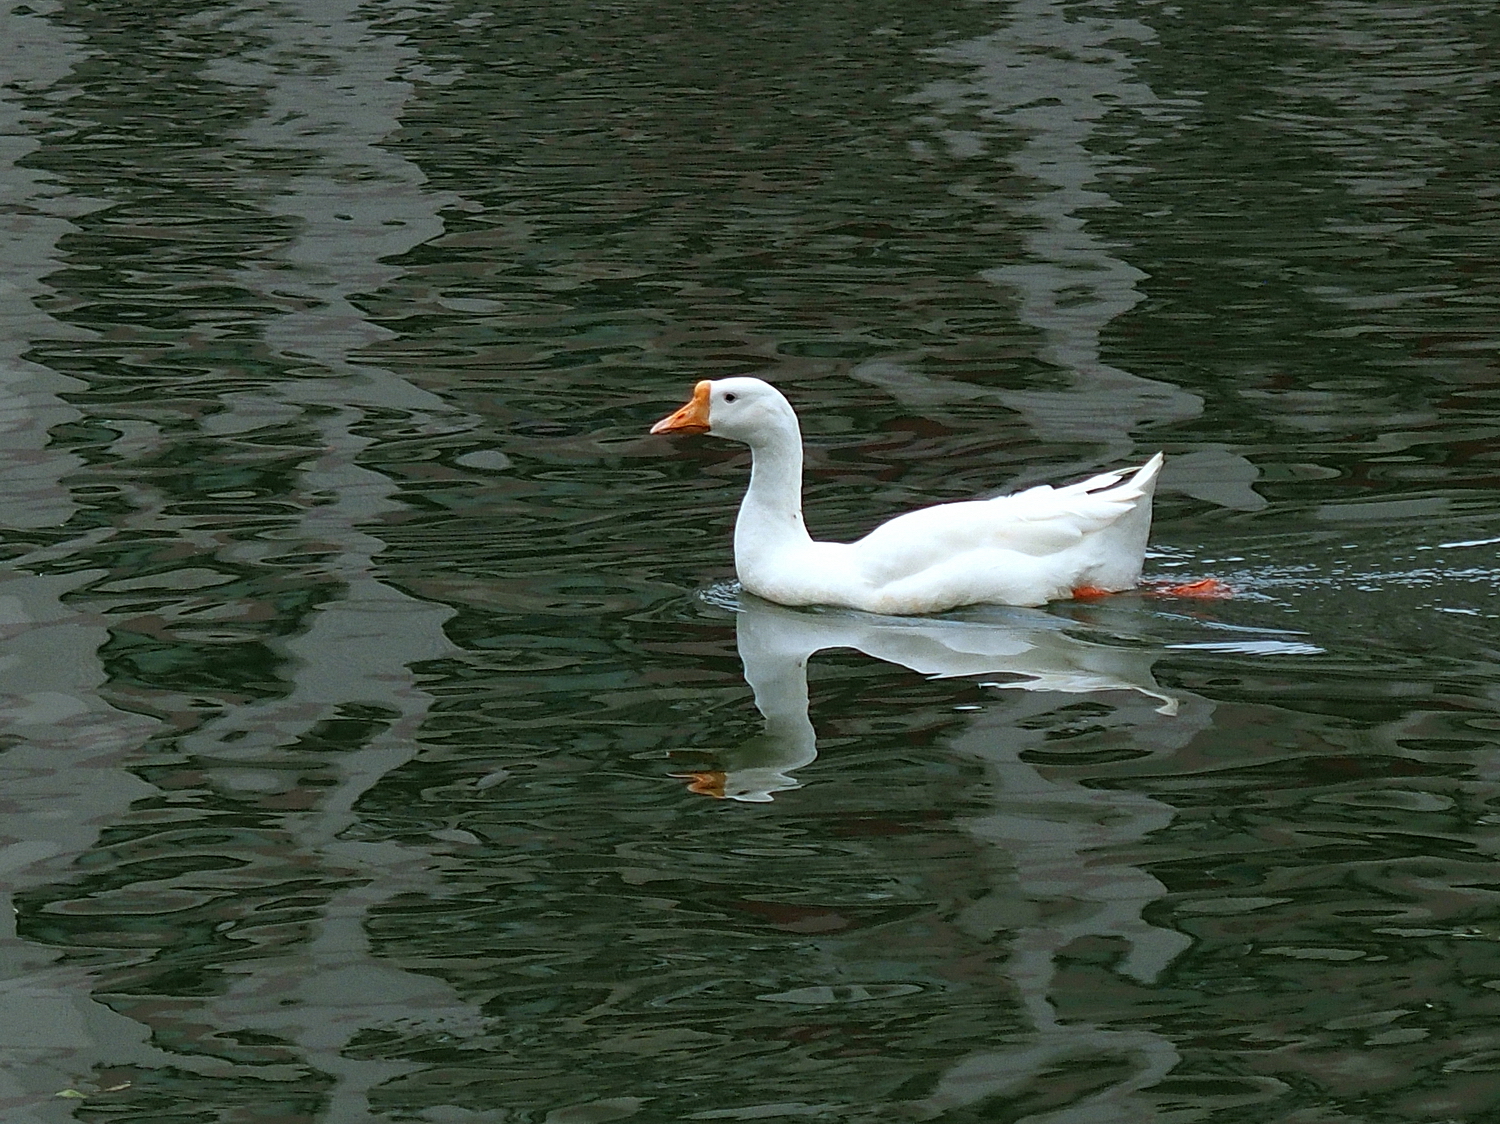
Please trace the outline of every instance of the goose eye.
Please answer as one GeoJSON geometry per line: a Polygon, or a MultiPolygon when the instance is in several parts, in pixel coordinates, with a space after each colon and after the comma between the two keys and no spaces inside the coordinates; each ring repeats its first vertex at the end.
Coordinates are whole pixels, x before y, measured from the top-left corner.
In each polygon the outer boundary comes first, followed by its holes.
{"type": "Polygon", "coordinates": [[[723,397],[723,401],[727,403],[734,403],[737,399],[737,394],[731,392],[725,394],[723,397]]]}

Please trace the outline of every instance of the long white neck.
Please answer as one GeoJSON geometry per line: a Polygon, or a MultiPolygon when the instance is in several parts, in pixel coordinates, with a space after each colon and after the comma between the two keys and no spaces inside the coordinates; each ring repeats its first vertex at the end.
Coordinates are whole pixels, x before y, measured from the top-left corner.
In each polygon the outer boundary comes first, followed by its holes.
{"type": "Polygon", "coordinates": [[[751,440],[752,458],[751,480],[736,521],[734,540],[736,567],[743,582],[763,567],[768,559],[785,549],[808,545],[811,541],[802,518],[801,501],[803,450],[800,430],[794,416],[788,416],[774,427],[768,426],[751,440]]]}

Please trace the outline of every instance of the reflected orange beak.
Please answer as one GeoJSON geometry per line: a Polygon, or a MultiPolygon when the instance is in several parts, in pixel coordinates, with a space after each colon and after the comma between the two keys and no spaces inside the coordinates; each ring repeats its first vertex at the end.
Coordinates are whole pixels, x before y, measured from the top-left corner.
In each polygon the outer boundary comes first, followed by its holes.
{"type": "Polygon", "coordinates": [[[727,774],[722,771],[714,770],[682,774],[671,774],[674,778],[689,780],[687,790],[692,793],[724,800],[727,782],[727,774]]]}
{"type": "Polygon", "coordinates": [[[650,434],[673,433],[706,433],[710,431],[709,410],[709,397],[711,384],[707,379],[697,383],[691,400],[673,413],[654,424],[650,430],[650,434]]]}

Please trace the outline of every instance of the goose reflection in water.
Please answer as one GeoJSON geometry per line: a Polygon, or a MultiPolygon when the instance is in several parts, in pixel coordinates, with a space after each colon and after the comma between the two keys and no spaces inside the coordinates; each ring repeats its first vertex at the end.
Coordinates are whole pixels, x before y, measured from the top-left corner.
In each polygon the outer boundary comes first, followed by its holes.
{"type": "Polygon", "coordinates": [[[1007,680],[983,684],[1000,689],[1073,693],[1133,691],[1157,701],[1157,714],[1175,715],[1179,702],[1158,687],[1150,670],[1160,651],[1103,644],[1079,638],[1068,630],[1077,625],[1038,610],[987,607],[981,621],[880,616],[847,610],[804,610],[785,608],[740,591],[737,601],[711,594],[710,600],[736,611],[737,644],[744,671],[765,724],[764,733],[720,754],[720,769],[681,775],[694,793],[745,802],[770,802],[774,793],[802,787],[791,773],[817,759],[816,734],[808,713],[807,661],[824,649],[849,648],[934,678],[1009,676],[1007,680]]]}
{"type": "MultiPolygon", "coordinates": [[[[766,732],[726,754],[720,771],[693,775],[693,790],[729,799],[758,802],[800,785],[792,773],[816,758],[815,732],[808,715],[807,663],[812,654],[827,648],[851,648],[934,677],[971,677],[1028,694],[975,714],[944,738],[949,750],[984,770],[974,815],[956,821],[982,854],[993,855],[987,889],[955,914],[955,927],[985,947],[1004,941],[1007,950],[997,967],[1022,1011],[1023,1026],[946,1063],[920,1098],[887,1106],[900,1119],[927,1120],[1047,1088],[1060,1069],[1083,1067],[1108,1075],[1064,1110],[1028,1118],[1055,1124],[1085,1120],[1111,1124],[1156,1119],[1149,1091],[1177,1066],[1180,1057],[1171,1039],[1149,1028],[1119,1027],[1059,1013],[1060,952],[1082,938],[1116,941],[1122,952],[1112,970],[1132,984],[1151,986],[1190,943],[1186,935],[1148,922],[1146,908],[1167,892],[1161,882],[1132,860],[1142,840],[1173,822],[1174,808],[1130,787],[1094,787],[1028,763],[1028,752],[1046,745],[1047,725],[1037,721],[1058,705],[1047,693],[1115,692],[1115,734],[1148,758],[1176,754],[1209,726],[1213,703],[1189,692],[1176,699],[1159,688],[1151,670],[1164,645],[1133,645],[1096,630],[1085,640],[1078,623],[1032,609],[988,609],[964,620],[889,618],[844,611],[807,611],[784,608],[741,594],[737,602],[713,596],[722,606],[738,609],[736,641],[766,732]]],[[[1114,626],[1146,624],[1139,606],[1121,605],[1105,612],[1114,626]]],[[[1157,632],[1165,617],[1144,613],[1157,632]]]]}

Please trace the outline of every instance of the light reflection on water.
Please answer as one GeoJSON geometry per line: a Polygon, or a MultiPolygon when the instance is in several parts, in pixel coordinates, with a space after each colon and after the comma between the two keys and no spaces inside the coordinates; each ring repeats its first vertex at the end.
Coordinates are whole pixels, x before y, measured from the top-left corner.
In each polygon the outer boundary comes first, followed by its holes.
{"type": "Polygon", "coordinates": [[[1493,90],[1481,61],[1494,16],[1472,4],[1336,5],[1226,13],[1129,4],[779,11],[284,4],[135,12],[46,0],[0,13],[0,175],[8,238],[0,295],[3,803],[0,1025],[0,1101],[7,1119],[585,1121],[621,1119],[1470,1120],[1494,1114],[1496,713],[1493,90]],[[729,525],[746,474],[743,453],[707,440],[669,447],[641,432],[699,376],[762,372],[788,389],[810,432],[807,514],[817,534],[857,535],[878,512],[1084,474],[1164,446],[1171,456],[1150,568],[1233,583],[1235,600],[1199,603],[1134,596],[1034,611],[975,608],[934,623],[787,611],[727,594],[729,525]]]}

